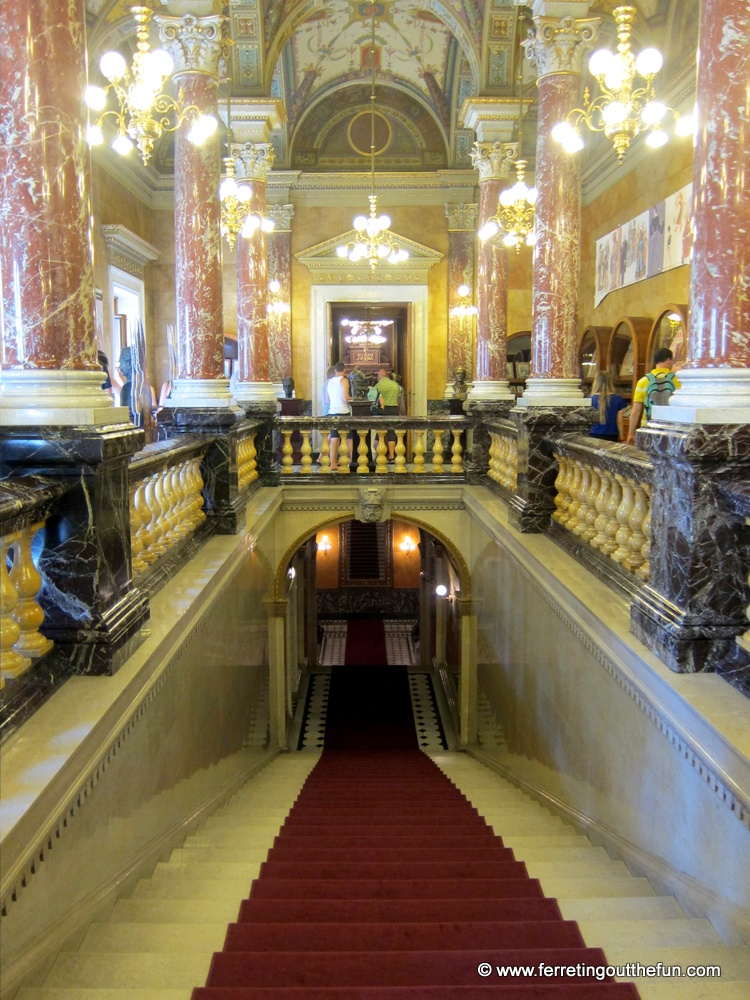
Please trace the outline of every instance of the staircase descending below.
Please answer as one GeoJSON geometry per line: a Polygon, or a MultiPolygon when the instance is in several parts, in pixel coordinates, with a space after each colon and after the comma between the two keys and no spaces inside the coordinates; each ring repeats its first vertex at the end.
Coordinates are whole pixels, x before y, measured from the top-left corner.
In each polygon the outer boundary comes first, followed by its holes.
{"type": "Polygon", "coordinates": [[[632,1000],[745,1000],[750,994],[750,952],[723,946],[708,921],[687,918],[674,899],[656,896],[648,880],[631,876],[626,867],[500,777],[464,754],[444,752],[429,760],[403,731],[377,729],[375,722],[392,696],[383,688],[353,727],[351,701],[358,685],[349,666],[349,695],[333,680],[329,719],[344,711],[349,724],[334,734],[318,767],[318,754],[307,751],[276,758],[131,894],[117,902],[107,920],[91,926],[77,950],[59,954],[43,985],[21,989],[18,1000],[190,1000],[392,1000],[632,1000]],[[479,976],[478,965],[528,965],[530,957],[551,964],[604,963],[601,949],[612,964],[721,965],[722,979],[638,978],[637,986],[587,979],[479,976]],[[368,751],[347,749],[362,739],[368,751]]]}

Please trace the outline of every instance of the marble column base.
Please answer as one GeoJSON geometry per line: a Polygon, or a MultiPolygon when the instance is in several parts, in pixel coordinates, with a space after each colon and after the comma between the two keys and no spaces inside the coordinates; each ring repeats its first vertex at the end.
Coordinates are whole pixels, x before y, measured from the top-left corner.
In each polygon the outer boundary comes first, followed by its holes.
{"type": "Polygon", "coordinates": [[[750,424],[750,369],[724,367],[707,369],[683,369],[677,374],[682,387],[675,391],[668,406],[654,406],[651,418],[658,421],[712,425],[723,424],[750,424]]]}
{"type": "Polygon", "coordinates": [[[165,408],[185,408],[202,409],[231,408],[234,404],[229,388],[229,380],[223,377],[216,379],[176,379],[173,388],[170,398],[165,402],[165,408]]]}
{"type": "Polygon", "coordinates": [[[283,395],[283,391],[279,393],[277,384],[270,382],[248,382],[238,381],[234,388],[234,397],[241,406],[246,402],[272,402],[275,404],[279,395],[283,395]]]}
{"type": "Polygon", "coordinates": [[[466,398],[475,401],[512,400],[515,404],[516,400],[515,395],[511,392],[508,380],[474,380],[466,398]]]}
{"type": "Polygon", "coordinates": [[[580,379],[576,378],[541,378],[529,377],[526,382],[524,393],[517,401],[518,407],[580,407],[584,405],[580,379]]]}
{"type": "Polygon", "coordinates": [[[104,426],[130,423],[128,407],[115,407],[111,396],[101,388],[106,374],[102,371],[86,371],[25,369],[21,370],[3,370],[0,374],[0,426],[37,427],[104,426]]]}
{"type": "Polygon", "coordinates": [[[552,407],[535,406],[524,410],[517,406],[509,412],[509,419],[518,425],[518,460],[516,493],[510,501],[509,518],[512,525],[522,532],[531,533],[543,532],[550,526],[550,514],[555,510],[554,499],[556,494],[555,483],[559,469],[546,440],[551,434],[568,433],[587,433],[590,422],[590,408],[552,407]]]}

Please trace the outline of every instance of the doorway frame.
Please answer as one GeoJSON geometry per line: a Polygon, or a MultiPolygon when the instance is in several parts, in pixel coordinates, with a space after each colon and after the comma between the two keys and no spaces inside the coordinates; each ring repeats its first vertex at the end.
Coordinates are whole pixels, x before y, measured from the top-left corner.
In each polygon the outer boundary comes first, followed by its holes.
{"type": "Polygon", "coordinates": [[[339,302],[376,305],[382,303],[408,307],[408,319],[405,343],[412,388],[411,416],[426,416],[427,404],[427,383],[428,287],[426,283],[419,285],[397,285],[387,284],[371,286],[344,285],[312,285],[311,292],[311,378],[313,415],[320,415],[322,410],[322,391],[329,362],[330,324],[330,305],[339,302]]]}

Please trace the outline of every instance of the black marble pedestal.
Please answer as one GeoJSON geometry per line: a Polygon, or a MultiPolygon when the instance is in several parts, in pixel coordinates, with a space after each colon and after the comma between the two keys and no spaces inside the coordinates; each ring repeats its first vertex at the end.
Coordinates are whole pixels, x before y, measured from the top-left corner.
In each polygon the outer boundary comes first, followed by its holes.
{"type": "Polygon", "coordinates": [[[39,474],[67,486],[52,510],[38,538],[41,544],[38,566],[44,582],[38,601],[46,614],[41,631],[56,643],[54,653],[61,672],[80,674],[112,673],[117,670],[140,641],[139,633],[148,617],[147,599],[133,586],[131,566],[128,467],[132,455],[143,446],[144,433],[128,424],[99,429],[90,427],[36,428],[6,428],[0,434],[3,477],[39,474]]]}

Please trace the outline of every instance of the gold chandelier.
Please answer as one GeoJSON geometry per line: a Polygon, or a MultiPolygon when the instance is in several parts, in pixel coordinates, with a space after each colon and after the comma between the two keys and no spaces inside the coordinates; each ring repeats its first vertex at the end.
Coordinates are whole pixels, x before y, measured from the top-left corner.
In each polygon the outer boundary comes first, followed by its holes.
{"type": "Polygon", "coordinates": [[[371,45],[372,78],[370,100],[371,110],[370,149],[371,171],[371,192],[368,197],[369,205],[369,216],[359,215],[353,219],[353,226],[357,234],[353,241],[337,247],[337,255],[342,258],[347,258],[353,262],[368,261],[373,271],[381,260],[393,264],[405,261],[409,256],[408,251],[401,247],[389,231],[391,220],[387,214],[377,215],[377,195],[375,191],[375,79],[376,73],[375,54],[375,5],[372,10],[371,45]]]}
{"type": "MultiPolygon", "coordinates": [[[[523,245],[532,246],[535,242],[534,220],[537,189],[526,185],[525,178],[526,159],[521,158],[516,161],[516,183],[500,192],[497,212],[478,230],[478,235],[481,240],[486,241],[502,234],[502,242],[507,247],[514,247],[518,254],[523,245]]],[[[523,72],[522,67],[519,73],[519,109],[517,131],[517,139],[519,154],[522,150],[523,95],[523,72]]]]}
{"type": "Polygon", "coordinates": [[[340,326],[348,328],[350,332],[343,338],[346,343],[353,345],[370,345],[379,346],[385,343],[387,339],[382,332],[384,327],[393,326],[393,320],[382,319],[371,321],[350,320],[345,318],[340,321],[340,326]]]}
{"type": "Polygon", "coordinates": [[[136,144],[144,166],[148,163],[155,143],[164,133],[176,131],[185,120],[192,120],[187,138],[196,145],[202,145],[216,130],[218,122],[215,116],[202,114],[196,105],[183,106],[182,90],[176,99],[161,91],[173,68],[173,59],[165,49],[150,49],[149,34],[152,11],[146,6],[135,6],[130,8],[136,22],[136,49],[130,69],[121,53],[114,51],[105,52],[98,66],[109,83],[105,87],[89,86],[86,90],[86,102],[91,110],[103,112],[88,130],[87,136],[90,146],[104,143],[103,122],[110,116],[115,120],[116,134],[111,144],[113,149],[122,155],[128,155],[136,144]],[[118,102],[117,109],[105,110],[109,92],[114,92],[118,102]]]}
{"type": "Polygon", "coordinates": [[[551,134],[570,154],[579,151],[585,145],[580,134],[581,123],[592,132],[603,132],[612,141],[617,157],[621,162],[632,141],[645,130],[647,146],[658,149],[670,139],[662,124],[668,113],[675,119],[675,134],[683,137],[693,133],[693,116],[681,116],[656,99],[653,81],[663,64],[662,54],[655,48],[646,48],[635,57],[630,46],[630,38],[635,12],[634,6],[616,6],[613,13],[617,30],[618,43],[616,54],[604,48],[594,52],[589,61],[589,69],[599,85],[600,93],[592,100],[587,87],[584,92],[584,107],[573,109],[565,121],[555,125],[551,134]]]}

